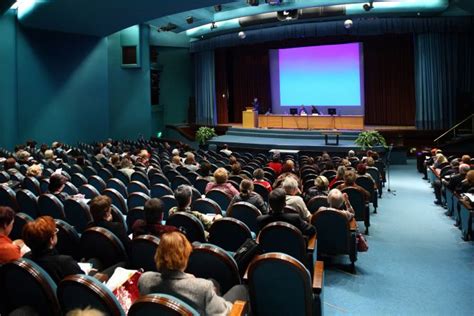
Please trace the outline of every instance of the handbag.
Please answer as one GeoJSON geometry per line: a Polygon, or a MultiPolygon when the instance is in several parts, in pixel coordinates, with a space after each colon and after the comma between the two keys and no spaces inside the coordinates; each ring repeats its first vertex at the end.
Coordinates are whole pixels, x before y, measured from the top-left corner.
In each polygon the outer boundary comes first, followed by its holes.
{"type": "Polygon", "coordinates": [[[367,241],[364,236],[360,233],[357,233],[356,237],[357,251],[360,252],[367,252],[369,248],[368,245],[367,241]]]}
{"type": "Polygon", "coordinates": [[[234,258],[242,275],[246,270],[252,259],[256,256],[263,253],[261,246],[252,239],[248,238],[237,250],[234,255],[234,258]]]}

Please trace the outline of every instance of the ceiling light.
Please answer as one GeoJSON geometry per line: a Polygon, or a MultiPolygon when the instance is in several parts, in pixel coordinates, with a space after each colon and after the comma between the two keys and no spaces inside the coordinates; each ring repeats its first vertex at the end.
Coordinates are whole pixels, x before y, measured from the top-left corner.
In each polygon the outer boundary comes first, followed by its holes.
{"type": "Polygon", "coordinates": [[[369,11],[374,8],[373,5],[373,1],[369,1],[368,5],[367,3],[363,5],[363,9],[368,12],[369,11]]]}

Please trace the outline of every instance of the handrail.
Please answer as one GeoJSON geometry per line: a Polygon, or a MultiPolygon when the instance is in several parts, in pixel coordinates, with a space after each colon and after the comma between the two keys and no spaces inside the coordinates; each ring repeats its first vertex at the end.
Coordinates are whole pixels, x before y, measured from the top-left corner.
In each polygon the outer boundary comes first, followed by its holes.
{"type": "MultiPolygon", "coordinates": [[[[459,123],[455,125],[449,129],[441,135],[434,140],[434,143],[438,142],[439,140],[448,134],[452,131],[453,131],[461,125],[467,121],[474,118],[474,113],[470,115],[469,116],[459,123]]],[[[473,127],[474,129],[474,126],[473,127]]]]}

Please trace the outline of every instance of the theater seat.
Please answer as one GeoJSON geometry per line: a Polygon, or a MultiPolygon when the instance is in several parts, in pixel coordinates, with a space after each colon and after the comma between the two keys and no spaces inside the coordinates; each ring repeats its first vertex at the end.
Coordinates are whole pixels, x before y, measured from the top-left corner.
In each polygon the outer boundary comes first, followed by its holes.
{"type": "Polygon", "coordinates": [[[183,301],[177,298],[170,295],[164,294],[148,294],[137,299],[131,307],[128,313],[128,316],[147,316],[151,315],[174,316],[180,316],[184,315],[189,316],[199,316],[199,313],[193,308],[189,305],[183,301]]]}

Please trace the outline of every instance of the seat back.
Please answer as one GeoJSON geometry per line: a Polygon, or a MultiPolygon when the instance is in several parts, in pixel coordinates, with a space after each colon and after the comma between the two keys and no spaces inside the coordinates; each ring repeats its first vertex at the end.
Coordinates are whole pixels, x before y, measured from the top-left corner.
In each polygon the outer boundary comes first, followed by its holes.
{"type": "Polygon", "coordinates": [[[5,171],[0,171],[0,183],[5,183],[9,181],[10,179],[10,175],[5,171]]]}
{"type": "Polygon", "coordinates": [[[381,189],[381,176],[379,170],[375,167],[367,167],[366,172],[371,175],[371,176],[375,182],[377,186],[377,188],[381,189]]]}
{"type": "Polygon", "coordinates": [[[169,181],[164,174],[160,173],[155,173],[150,176],[150,185],[152,186],[159,183],[163,184],[169,187],[170,186],[170,182],[169,181]]]}
{"type": "Polygon", "coordinates": [[[83,174],[77,173],[73,173],[71,176],[71,181],[75,186],[79,188],[83,185],[88,183],[87,180],[87,179],[83,174]]]}
{"type": "Polygon", "coordinates": [[[356,251],[355,246],[355,237],[350,229],[349,223],[345,215],[336,211],[328,210],[322,210],[312,215],[311,222],[315,227],[317,232],[318,252],[323,253],[336,255],[339,254],[349,254],[355,262],[356,251]]]}
{"type": "Polygon", "coordinates": [[[315,196],[310,199],[307,204],[308,210],[309,210],[311,214],[313,214],[318,211],[319,208],[322,207],[328,207],[329,205],[327,198],[327,196],[321,195],[319,196],[315,196]]]}
{"type": "Polygon", "coordinates": [[[131,307],[128,313],[128,316],[147,316],[151,315],[174,316],[199,316],[199,313],[193,308],[183,301],[175,297],[165,294],[149,294],[144,296],[143,296],[136,300],[131,307]]]}
{"type": "Polygon", "coordinates": [[[125,185],[129,184],[130,178],[125,172],[121,170],[117,170],[114,175],[114,179],[115,178],[119,180],[125,185]]]}
{"type": "Polygon", "coordinates": [[[127,255],[123,244],[113,233],[106,229],[101,227],[92,227],[87,229],[82,233],[80,241],[81,256],[87,259],[96,258],[100,260],[104,267],[108,267],[123,261],[127,261],[127,255]]]}
{"type": "Polygon", "coordinates": [[[100,195],[100,192],[93,186],[89,184],[83,184],[83,185],[79,187],[79,192],[84,195],[85,198],[88,199],[92,199],[97,196],[100,195]]]}
{"type": "Polygon", "coordinates": [[[112,204],[116,206],[123,214],[127,214],[128,212],[128,208],[124,197],[120,192],[116,190],[111,188],[108,188],[103,191],[103,194],[108,196],[112,199],[112,204]]]}
{"type": "Polygon", "coordinates": [[[90,166],[87,166],[83,168],[84,172],[83,175],[84,173],[84,175],[87,179],[94,175],[97,175],[98,172],[97,171],[94,167],[90,166]]]}
{"type": "Polygon", "coordinates": [[[14,211],[18,211],[19,208],[16,199],[16,195],[14,191],[10,188],[7,186],[0,185],[0,205],[5,206],[11,207],[14,211]]]}
{"type": "Polygon", "coordinates": [[[221,210],[226,210],[228,207],[232,198],[229,195],[222,191],[217,189],[212,189],[206,193],[206,197],[215,201],[220,206],[221,210]]]}
{"type": "Polygon", "coordinates": [[[366,213],[365,209],[366,207],[363,194],[361,192],[354,188],[350,187],[342,189],[342,192],[347,194],[349,198],[350,203],[354,209],[356,222],[357,221],[365,221],[366,219],[366,213]]]}
{"type": "Polygon", "coordinates": [[[369,192],[370,196],[370,201],[373,201],[373,199],[375,195],[374,185],[374,181],[372,179],[365,175],[366,176],[358,176],[356,179],[355,183],[369,192]]]}
{"type": "Polygon", "coordinates": [[[53,195],[48,193],[43,193],[45,194],[40,195],[38,199],[39,215],[44,217],[45,215],[50,216],[56,219],[65,219],[64,207],[61,201],[57,197],[53,195]]]}
{"type": "Polygon", "coordinates": [[[221,248],[210,244],[201,244],[195,243],[187,265],[186,272],[190,273],[199,278],[212,279],[217,281],[221,288],[221,292],[225,293],[236,284],[241,284],[241,281],[237,264],[231,255],[221,248]]]}
{"type": "Polygon", "coordinates": [[[127,186],[127,191],[129,195],[132,193],[136,192],[140,192],[146,194],[146,195],[150,195],[150,192],[147,186],[141,182],[139,181],[130,181],[128,185],[127,186]]]}
{"type": "Polygon", "coordinates": [[[140,207],[144,207],[145,203],[151,198],[146,194],[141,192],[134,192],[130,194],[129,195],[127,201],[127,206],[129,210],[133,208],[140,207]]]}
{"type": "Polygon", "coordinates": [[[237,202],[232,205],[227,212],[227,217],[235,218],[241,221],[247,225],[250,230],[256,233],[258,232],[257,217],[263,214],[253,205],[247,202],[237,202]]]}
{"type": "Polygon", "coordinates": [[[251,308],[254,315],[316,315],[311,284],[311,275],[301,262],[285,254],[279,253],[268,253],[258,256],[253,260],[248,269],[248,279],[251,308]]]}
{"type": "Polygon", "coordinates": [[[306,244],[302,233],[294,226],[285,222],[277,221],[269,224],[262,228],[257,237],[257,241],[265,252],[281,252],[290,255],[304,264],[308,267],[311,267],[306,256],[306,244]]]}
{"type": "Polygon", "coordinates": [[[147,175],[143,172],[139,171],[137,171],[133,173],[131,177],[131,181],[137,181],[143,184],[148,188],[150,187],[150,182],[147,175]]]}
{"type": "Polygon", "coordinates": [[[187,185],[191,186],[192,184],[187,178],[181,175],[176,175],[171,181],[171,186],[172,190],[175,190],[178,186],[183,185],[187,185]]]}
{"type": "Polygon", "coordinates": [[[63,191],[64,192],[70,195],[75,195],[79,193],[79,192],[76,186],[70,182],[68,181],[67,183],[66,181],[63,191]]]}
{"type": "Polygon", "coordinates": [[[164,216],[164,220],[168,220],[169,210],[172,208],[176,206],[177,206],[177,202],[174,196],[175,195],[165,195],[160,198],[163,203],[164,216]]]}
{"type": "Polygon", "coordinates": [[[103,167],[98,170],[98,177],[100,177],[104,182],[104,183],[109,180],[109,179],[113,177],[113,175],[112,171],[108,168],[107,167],[103,167]]]}
{"type": "Polygon", "coordinates": [[[254,191],[260,195],[262,197],[263,201],[268,203],[269,192],[263,185],[256,183],[254,183],[254,191]]]}
{"type": "Polygon", "coordinates": [[[126,218],[127,227],[128,227],[127,231],[130,233],[132,232],[132,228],[134,223],[139,219],[143,220],[145,219],[144,208],[142,207],[137,207],[129,209],[129,211],[126,218]]]}
{"type": "Polygon", "coordinates": [[[56,285],[46,271],[32,261],[25,259],[20,259],[0,266],[0,283],[2,286],[2,306],[6,315],[15,309],[24,306],[30,306],[40,315],[61,315],[61,311],[56,296],[56,285]]]}
{"type": "MultiPolygon", "coordinates": [[[[98,192],[101,192],[106,189],[106,185],[107,187],[105,180],[101,177],[97,175],[93,175],[95,176],[91,176],[88,180],[88,183],[98,190],[98,192]]],[[[105,170],[107,170],[106,168],[105,170]]]]}
{"type": "Polygon", "coordinates": [[[137,269],[141,268],[145,271],[157,271],[156,263],[154,259],[155,254],[160,240],[158,237],[151,235],[142,235],[134,238],[131,243],[130,256],[130,264],[132,268],[137,269]]]}
{"type": "Polygon", "coordinates": [[[200,220],[192,214],[185,212],[176,212],[170,215],[166,221],[166,224],[177,227],[177,228],[184,229],[187,238],[191,243],[196,241],[201,242],[205,242],[205,236],[204,227],[200,220]]]}
{"type": "Polygon", "coordinates": [[[160,198],[165,195],[173,195],[173,190],[165,184],[161,183],[155,183],[157,184],[152,185],[150,192],[151,197],[154,198],[160,198]]]}
{"type": "Polygon", "coordinates": [[[27,222],[35,220],[30,215],[23,213],[19,212],[15,214],[15,219],[12,230],[9,235],[10,240],[22,239],[22,231],[27,222]]]}
{"type": "Polygon", "coordinates": [[[115,296],[103,283],[92,277],[85,275],[71,275],[64,278],[59,284],[57,290],[57,296],[63,313],[66,313],[74,309],[78,308],[82,309],[89,306],[101,311],[107,315],[116,316],[125,316],[125,313],[115,296]]]}
{"type": "Polygon", "coordinates": [[[26,189],[30,190],[31,192],[37,196],[41,194],[40,185],[39,180],[34,177],[25,177],[25,178],[23,182],[23,188],[26,189]]]}
{"type": "Polygon", "coordinates": [[[107,188],[113,189],[117,190],[125,199],[128,195],[128,192],[126,186],[123,181],[117,178],[112,178],[107,181],[107,188]]]}
{"type": "Polygon", "coordinates": [[[201,212],[199,213],[206,214],[222,214],[222,212],[220,206],[213,200],[206,198],[201,198],[196,200],[192,203],[191,208],[194,211],[201,212]]]}
{"type": "Polygon", "coordinates": [[[193,186],[196,180],[199,175],[197,172],[191,171],[189,171],[184,175],[193,186]]]}
{"type": "Polygon", "coordinates": [[[209,242],[222,248],[228,251],[235,252],[248,238],[252,238],[251,232],[248,226],[241,221],[234,218],[226,217],[218,220],[214,221],[209,229],[209,242]]]}
{"type": "Polygon", "coordinates": [[[21,212],[27,214],[33,218],[36,218],[38,215],[38,204],[37,200],[38,198],[31,192],[27,189],[21,189],[23,190],[19,190],[16,194],[16,200],[18,204],[19,208],[19,212],[21,212]]]}
{"type": "Polygon", "coordinates": [[[89,210],[89,206],[82,200],[68,199],[64,202],[64,207],[65,217],[66,221],[70,224],[80,233],[85,229],[89,223],[93,220],[89,210]]]}
{"type": "Polygon", "coordinates": [[[66,222],[59,219],[55,219],[56,225],[58,230],[57,237],[58,241],[55,247],[60,254],[68,255],[72,257],[77,260],[81,260],[80,245],[80,237],[78,233],[74,227],[66,222]]]}
{"type": "Polygon", "coordinates": [[[196,179],[194,186],[201,194],[205,194],[205,189],[207,185],[210,182],[206,179],[196,179]]]}

